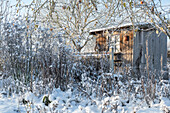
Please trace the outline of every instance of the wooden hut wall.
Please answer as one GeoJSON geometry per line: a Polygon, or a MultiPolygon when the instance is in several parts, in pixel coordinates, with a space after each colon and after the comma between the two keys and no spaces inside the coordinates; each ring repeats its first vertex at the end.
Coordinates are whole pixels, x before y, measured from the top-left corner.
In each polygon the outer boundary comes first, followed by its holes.
{"type": "Polygon", "coordinates": [[[165,66],[167,65],[167,38],[166,34],[162,33],[159,35],[159,41],[161,49],[160,53],[161,51],[162,61],[162,65],[165,66]]]}
{"type": "Polygon", "coordinates": [[[139,73],[139,70],[140,66],[139,68],[141,61],[142,48],[141,41],[141,37],[140,39],[141,35],[141,33],[139,30],[137,33],[136,31],[136,36],[134,36],[133,41],[134,41],[133,48],[133,67],[135,72],[138,73],[139,73]]]}
{"type": "Polygon", "coordinates": [[[148,42],[147,40],[148,44],[148,51],[149,59],[150,69],[162,70],[161,69],[161,65],[164,66],[166,66],[167,62],[167,39],[165,34],[164,33],[156,34],[156,31],[155,30],[153,31],[154,30],[147,32],[146,36],[144,37],[147,38],[148,42]],[[161,59],[162,56],[162,61],[161,59]]]}
{"type": "MultiPolygon", "coordinates": [[[[146,57],[148,57],[148,59],[149,65],[149,69],[153,71],[153,70],[155,67],[154,63],[155,64],[157,63],[155,62],[159,60],[157,60],[155,60],[159,58],[159,56],[155,56],[156,52],[157,47],[156,49],[155,45],[157,40],[158,40],[156,35],[155,32],[156,31],[147,31],[149,32],[145,32],[145,40],[146,38],[145,46],[144,46],[148,51],[148,56],[147,56],[146,52],[147,53],[146,49],[145,51],[146,51],[143,56],[145,56],[144,60],[145,59],[146,62],[146,57]],[[146,47],[146,43],[147,45],[149,47],[146,47]]],[[[158,44],[157,46],[159,46],[158,44]]]]}
{"type": "Polygon", "coordinates": [[[158,38],[155,31],[151,31],[147,33],[150,35],[148,36],[146,35],[145,37],[147,38],[148,42],[147,41],[148,45],[148,57],[151,57],[147,60],[149,60],[149,65],[150,69],[159,69],[160,71],[160,61],[161,57],[160,50],[161,47],[159,46],[161,46],[159,42],[159,36],[158,38]],[[148,33],[152,32],[151,33],[151,34],[148,33]]]}
{"type": "Polygon", "coordinates": [[[148,58],[149,64],[149,69],[153,71],[156,69],[156,70],[160,70],[161,68],[161,63],[164,66],[166,66],[167,62],[167,56],[166,58],[167,52],[167,42],[166,35],[163,33],[162,33],[158,35],[155,30],[152,30],[148,31],[139,31],[136,33],[136,37],[134,37],[133,55],[133,68],[137,69],[139,72],[139,67],[141,71],[146,66],[147,56],[148,58]],[[148,56],[147,55],[147,49],[148,51],[148,56]],[[161,55],[162,57],[162,63],[161,60],[161,55]]]}
{"type": "Polygon", "coordinates": [[[130,63],[131,65],[133,57],[132,54],[133,56],[133,32],[131,31],[126,31],[122,30],[120,36],[120,49],[123,54],[124,54],[123,57],[123,61],[126,63],[130,63]]]}
{"type": "Polygon", "coordinates": [[[103,32],[99,33],[95,35],[96,37],[96,42],[95,51],[100,51],[98,52],[105,51],[106,51],[107,47],[106,42],[106,36],[105,36],[101,33],[103,32]]]}

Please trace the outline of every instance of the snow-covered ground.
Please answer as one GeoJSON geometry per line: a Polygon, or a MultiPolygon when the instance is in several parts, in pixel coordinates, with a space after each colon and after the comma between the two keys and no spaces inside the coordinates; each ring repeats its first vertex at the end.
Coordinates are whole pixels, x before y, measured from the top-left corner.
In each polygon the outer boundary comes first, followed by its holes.
{"type": "Polygon", "coordinates": [[[6,93],[1,91],[0,100],[0,113],[51,113],[113,113],[117,111],[119,113],[169,113],[168,108],[170,111],[170,100],[167,98],[161,97],[160,99],[162,100],[156,100],[154,101],[156,102],[151,104],[150,108],[149,108],[144,100],[140,100],[140,99],[135,100],[135,98],[130,102],[125,98],[121,97],[121,95],[107,97],[102,99],[96,98],[92,96],[91,95],[91,99],[85,96],[77,94],[75,94],[70,90],[63,92],[59,89],[54,89],[52,93],[48,95],[51,102],[48,106],[44,105],[43,100],[43,96],[36,97],[38,96],[36,96],[30,92],[28,92],[23,95],[12,95],[11,97],[7,97],[6,93]],[[26,102],[27,101],[24,106],[23,101],[23,100],[24,98],[26,102]]]}

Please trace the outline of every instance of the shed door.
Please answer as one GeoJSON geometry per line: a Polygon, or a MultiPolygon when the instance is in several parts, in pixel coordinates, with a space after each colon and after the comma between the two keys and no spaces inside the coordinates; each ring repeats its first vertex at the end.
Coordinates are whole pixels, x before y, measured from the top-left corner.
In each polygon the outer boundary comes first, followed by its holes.
{"type": "Polygon", "coordinates": [[[111,46],[114,47],[114,52],[120,52],[120,34],[115,34],[117,35],[113,35],[113,37],[111,39],[111,46]]]}

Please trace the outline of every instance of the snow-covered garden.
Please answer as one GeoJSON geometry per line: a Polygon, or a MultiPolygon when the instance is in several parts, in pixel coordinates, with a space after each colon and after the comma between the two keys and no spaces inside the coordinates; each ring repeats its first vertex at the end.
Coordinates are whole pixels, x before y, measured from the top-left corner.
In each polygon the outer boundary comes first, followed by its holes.
{"type": "Polygon", "coordinates": [[[51,83],[46,84],[43,88],[43,81],[33,82],[33,90],[32,92],[28,90],[30,88],[24,87],[21,83],[19,86],[19,80],[18,82],[9,77],[5,79],[1,78],[1,86],[0,105],[1,113],[26,113],[24,112],[31,113],[67,113],[99,113],[97,112],[106,113],[147,113],[145,112],[154,113],[169,113],[170,105],[170,93],[169,89],[170,89],[169,81],[159,80],[152,82],[152,79],[147,80],[141,79],[141,81],[132,79],[128,77],[128,80],[124,80],[123,81],[124,77],[120,75],[113,75],[117,80],[113,79],[112,82],[114,88],[108,92],[105,85],[109,85],[103,80],[101,84],[99,81],[94,81],[87,77],[84,77],[82,81],[77,84],[68,84],[68,90],[63,91],[59,88],[52,88],[50,89],[51,83]],[[43,92],[44,88],[47,91],[43,92]]]}
{"type": "MultiPolygon", "coordinates": [[[[86,59],[80,52],[86,49],[91,51],[94,42],[93,37],[89,36],[89,32],[92,28],[109,25],[113,22],[120,20],[118,23],[124,22],[128,18],[133,23],[143,18],[147,20],[151,19],[153,23],[153,27],[158,30],[155,32],[162,32],[169,36],[169,31],[167,27],[168,23],[167,15],[166,14],[163,21],[162,18],[156,11],[150,10],[150,5],[140,2],[138,6],[143,7],[139,10],[135,9],[135,2],[131,2],[122,0],[94,1],[96,0],[75,0],[75,2],[51,0],[34,0],[28,5],[23,4],[23,0],[17,0],[16,5],[10,5],[8,0],[0,1],[0,113],[170,113],[170,65],[168,61],[165,67],[162,66],[160,73],[155,70],[149,71],[148,67],[144,67],[143,75],[135,75],[131,66],[122,62],[122,66],[117,68],[114,74],[110,67],[110,62],[107,57],[95,58],[98,54],[92,55],[91,53],[86,59]],[[130,14],[136,17],[134,21],[130,14]],[[166,73],[168,78],[164,79],[166,73]],[[125,11],[128,15],[126,19],[125,11]],[[141,15],[145,17],[138,18],[141,15]],[[144,11],[139,13],[138,11],[144,11]]],[[[149,0],[148,3],[152,4],[153,0],[149,0]]],[[[137,28],[133,28],[134,32],[136,32],[137,28]]]]}

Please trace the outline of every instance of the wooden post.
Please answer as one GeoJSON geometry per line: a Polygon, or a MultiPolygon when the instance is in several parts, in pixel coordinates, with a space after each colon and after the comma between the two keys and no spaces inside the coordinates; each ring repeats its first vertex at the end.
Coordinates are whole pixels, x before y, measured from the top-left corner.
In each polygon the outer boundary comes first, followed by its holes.
{"type": "Polygon", "coordinates": [[[112,76],[114,72],[114,47],[112,45],[112,76]]]}

